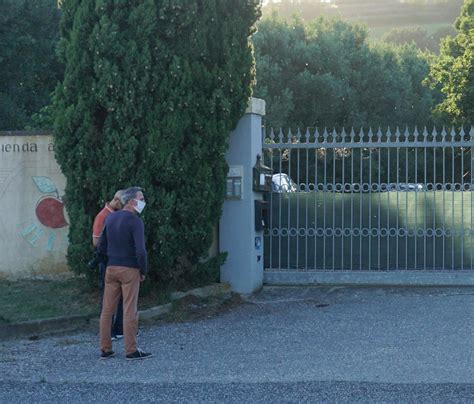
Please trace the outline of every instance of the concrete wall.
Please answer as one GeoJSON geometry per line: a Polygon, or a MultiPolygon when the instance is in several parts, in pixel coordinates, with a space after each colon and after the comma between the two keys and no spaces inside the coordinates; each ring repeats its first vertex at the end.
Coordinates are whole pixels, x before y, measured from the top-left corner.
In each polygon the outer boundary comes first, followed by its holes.
{"type": "MultiPolygon", "coordinates": [[[[66,257],[68,242],[68,217],[62,201],[66,180],[55,159],[52,134],[46,132],[8,131],[0,131],[0,279],[34,278],[38,277],[53,278],[73,275],[67,266],[66,257]]],[[[219,250],[218,243],[217,226],[214,232],[214,240],[208,253],[212,257],[216,256],[219,250]]]]}
{"type": "Polygon", "coordinates": [[[0,277],[9,279],[22,278],[32,278],[38,276],[57,276],[69,273],[66,264],[66,255],[68,239],[68,220],[61,198],[63,194],[66,181],[55,160],[52,135],[42,132],[0,132],[0,277]]]}

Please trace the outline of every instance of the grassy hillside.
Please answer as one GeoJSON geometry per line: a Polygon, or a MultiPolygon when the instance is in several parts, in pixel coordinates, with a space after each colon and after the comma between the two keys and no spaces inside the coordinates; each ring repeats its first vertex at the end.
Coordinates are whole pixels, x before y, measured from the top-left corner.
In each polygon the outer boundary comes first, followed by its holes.
{"type": "Polygon", "coordinates": [[[273,4],[267,4],[263,9],[263,15],[267,16],[276,11],[281,17],[288,18],[295,14],[308,21],[320,16],[339,17],[345,20],[364,23],[368,26],[370,37],[377,39],[387,32],[394,28],[411,27],[419,26],[431,34],[441,29],[445,29],[452,26],[460,11],[462,0],[429,1],[413,1],[401,2],[397,0],[333,0],[329,3],[322,3],[316,0],[304,0],[295,2],[283,1],[273,4]]]}

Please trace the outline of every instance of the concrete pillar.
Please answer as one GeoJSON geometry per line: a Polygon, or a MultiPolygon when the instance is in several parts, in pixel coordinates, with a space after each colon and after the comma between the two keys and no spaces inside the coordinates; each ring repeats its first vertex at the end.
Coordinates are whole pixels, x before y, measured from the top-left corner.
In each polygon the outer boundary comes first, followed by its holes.
{"type": "Polygon", "coordinates": [[[253,192],[252,187],[252,169],[256,162],[257,154],[262,154],[262,118],[265,114],[265,101],[260,99],[251,98],[245,114],[240,120],[236,128],[231,134],[226,159],[229,165],[228,186],[228,195],[224,203],[222,216],[220,221],[219,238],[220,251],[228,253],[227,260],[221,268],[221,282],[228,282],[231,286],[232,290],[238,293],[247,294],[258,290],[263,285],[263,231],[255,232],[255,200],[264,198],[262,194],[253,192]],[[238,189],[241,185],[241,196],[238,189]],[[241,175],[241,182],[238,180],[241,175]]]}

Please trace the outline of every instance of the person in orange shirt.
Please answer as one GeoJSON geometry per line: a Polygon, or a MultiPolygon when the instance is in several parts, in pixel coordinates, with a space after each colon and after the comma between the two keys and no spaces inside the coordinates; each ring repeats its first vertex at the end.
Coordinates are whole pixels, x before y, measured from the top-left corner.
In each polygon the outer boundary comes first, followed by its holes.
{"type": "Polygon", "coordinates": [[[115,193],[114,197],[111,201],[106,203],[104,207],[96,216],[93,223],[92,238],[93,246],[97,247],[104,228],[105,220],[108,215],[113,212],[122,209],[122,205],[120,199],[121,194],[123,190],[120,190],[115,193]]]}
{"type": "MultiPolygon", "coordinates": [[[[112,200],[106,203],[104,207],[96,216],[93,223],[92,238],[93,246],[97,248],[104,229],[106,217],[111,213],[122,209],[123,207],[120,198],[123,191],[119,190],[115,194],[112,200]]],[[[121,297],[116,312],[113,318],[111,334],[113,339],[119,339],[123,337],[123,301],[121,297]]],[[[99,262],[99,285],[101,297],[100,302],[100,313],[102,311],[104,288],[105,282],[104,282],[107,263],[105,262],[99,262]]]]}

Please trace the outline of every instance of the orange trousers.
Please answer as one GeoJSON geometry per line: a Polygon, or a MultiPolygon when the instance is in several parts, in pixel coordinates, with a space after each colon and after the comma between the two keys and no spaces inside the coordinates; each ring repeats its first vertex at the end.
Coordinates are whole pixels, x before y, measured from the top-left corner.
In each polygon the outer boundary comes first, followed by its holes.
{"type": "Polygon", "coordinates": [[[100,346],[102,351],[108,352],[112,350],[111,329],[112,317],[116,311],[121,294],[123,298],[123,319],[124,341],[125,350],[126,354],[131,354],[137,350],[137,344],[136,337],[138,326],[138,316],[137,307],[140,283],[140,271],[136,268],[116,266],[108,266],[106,270],[105,281],[105,287],[103,301],[103,306],[100,318],[100,346]]]}

